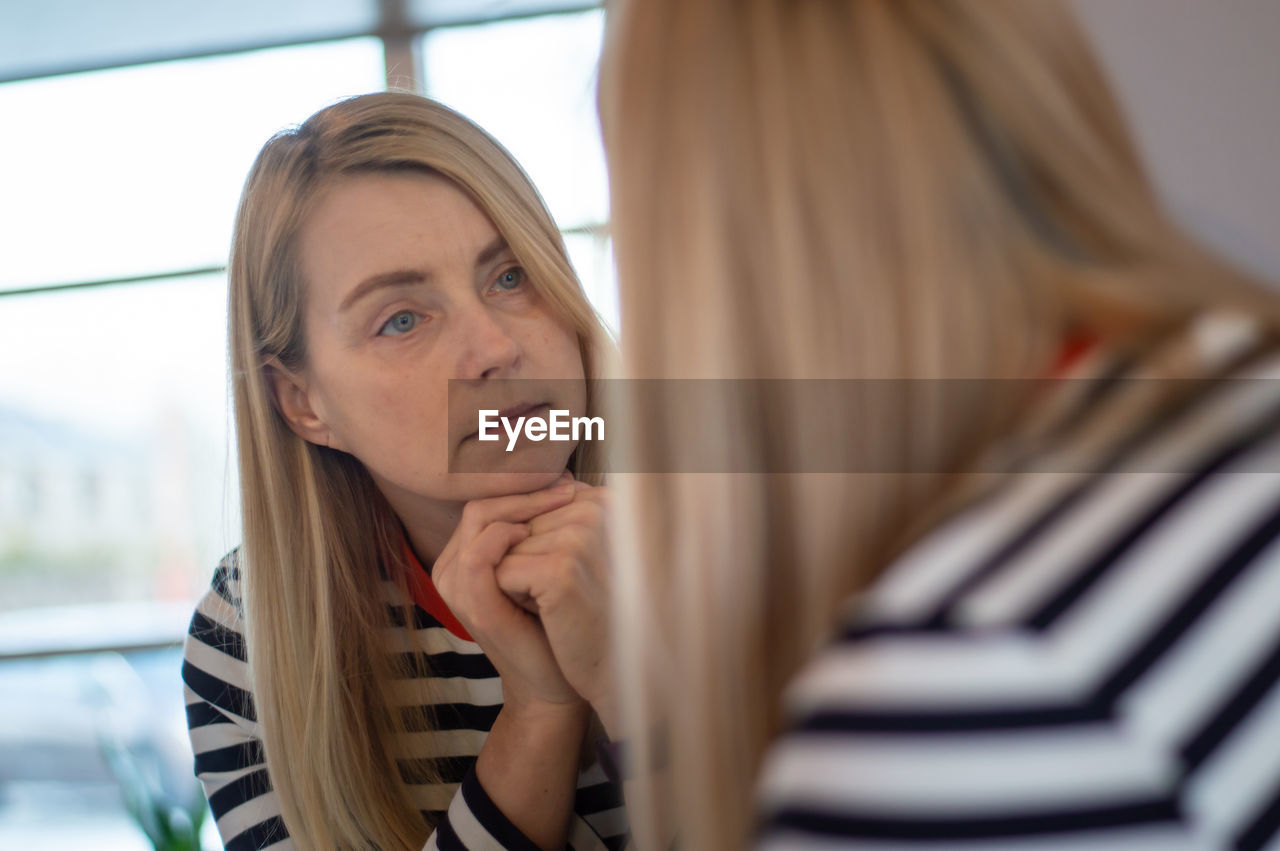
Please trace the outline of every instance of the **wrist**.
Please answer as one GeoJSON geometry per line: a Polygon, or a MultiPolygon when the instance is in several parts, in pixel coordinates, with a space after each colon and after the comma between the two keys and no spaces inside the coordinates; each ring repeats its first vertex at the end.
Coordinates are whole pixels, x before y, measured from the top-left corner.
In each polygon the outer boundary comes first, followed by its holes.
{"type": "Polygon", "coordinates": [[[476,782],[492,802],[497,811],[533,844],[542,849],[564,848],[574,799],[580,750],[589,715],[586,706],[515,698],[504,703],[482,746],[474,767],[476,782]]]}
{"type": "Polygon", "coordinates": [[[549,730],[585,727],[592,708],[585,700],[577,699],[562,702],[531,698],[514,697],[504,702],[501,712],[510,721],[518,724],[522,727],[549,730]]]}

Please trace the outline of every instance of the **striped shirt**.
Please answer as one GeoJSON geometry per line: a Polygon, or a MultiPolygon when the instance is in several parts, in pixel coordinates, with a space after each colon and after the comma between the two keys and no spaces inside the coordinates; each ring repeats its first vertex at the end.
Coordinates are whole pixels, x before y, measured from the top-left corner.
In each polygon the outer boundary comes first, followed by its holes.
{"type": "Polygon", "coordinates": [[[894,562],[872,587],[851,601],[839,635],[800,672],[786,693],[790,727],[768,750],[759,785],[762,849],[906,848],[1280,849],[1280,380],[1280,347],[1244,316],[1207,313],[1128,360],[1097,357],[1052,395],[1074,395],[1026,463],[938,526],[894,562]],[[1161,373],[1154,363],[1178,364],[1178,374],[1199,378],[1176,402],[1162,401],[1136,420],[1115,414],[1161,382],[1132,381],[1161,373]]]}
{"type": "MultiPolygon", "coordinates": [[[[411,729],[400,740],[399,764],[429,759],[439,769],[444,782],[409,786],[412,798],[425,817],[438,822],[426,849],[537,849],[495,806],[476,778],[474,763],[502,705],[501,680],[491,663],[447,608],[424,570],[416,569],[412,583],[412,623],[404,623],[403,592],[391,581],[384,582],[389,621],[389,653],[415,655],[410,668],[416,676],[396,683],[407,718],[433,718],[429,729],[411,729]]],[[[188,726],[195,757],[195,773],[202,782],[226,851],[268,848],[279,851],[295,848],[284,827],[277,795],[272,791],[254,708],[243,630],[238,552],[233,552],[216,568],[211,589],[198,604],[185,645],[183,671],[188,726]]],[[[620,790],[596,764],[579,774],[567,847],[579,851],[615,851],[625,844],[628,827],[620,790]]]]}

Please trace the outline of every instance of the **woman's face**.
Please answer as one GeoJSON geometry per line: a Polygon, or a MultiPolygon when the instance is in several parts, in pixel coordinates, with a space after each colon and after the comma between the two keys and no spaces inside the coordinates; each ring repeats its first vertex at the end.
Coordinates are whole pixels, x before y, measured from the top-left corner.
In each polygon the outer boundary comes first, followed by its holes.
{"type": "Polygon", "coordinates": [[[422,173],[366,174],[341,178],[324,189],[300,235],[300,263],[306,290],[306,364],[299,374],[279,370],[274,382],[281,407],[294,430],[310,441],[347,452],[361,460],[397,511],[418,513],[427,501],[453,502],[536,489],[554,481],[565,466],[575,443],[522,441],[514,452],[505,452],[506,441],[477,441],[477,408],[507,410],[530,401],[585,414],[584,371],[576,334],[554,317],[492,223],[470,198],[447,179],[422,173]]]}

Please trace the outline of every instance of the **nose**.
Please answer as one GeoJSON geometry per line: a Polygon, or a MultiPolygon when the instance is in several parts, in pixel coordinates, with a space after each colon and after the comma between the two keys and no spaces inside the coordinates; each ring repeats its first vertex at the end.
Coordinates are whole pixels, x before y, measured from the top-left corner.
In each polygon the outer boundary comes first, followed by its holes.
{"type": "Polygon", "coordinates": [[[514,373],[520,362],[522,354],[521,348],[504,323],[503,319],[482,303],[467,306],[454,326],[457,334],[456,342],[459,347],[458,377],[468,380],[514,377],[514,373]]]}

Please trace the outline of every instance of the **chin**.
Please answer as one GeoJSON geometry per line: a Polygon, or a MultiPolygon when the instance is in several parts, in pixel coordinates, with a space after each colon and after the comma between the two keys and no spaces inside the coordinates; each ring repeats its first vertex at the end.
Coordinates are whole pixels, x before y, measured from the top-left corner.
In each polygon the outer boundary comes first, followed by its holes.
{"type": "Polygon", "coordinates": [[[503,472],[499,473],[451,473],[456,489],[467,494],[466,499],[476,499],[532,492],[553,485],[559,477],[561,473],[537,472],[503,472]]]}
{"type": "Polygon", "coordinates": [[[513,452],[497,451],[476,452],[455,460],[450,471],[450,478],[455,486],[478,498],[535,491],[553,485],[563,473],[574,448],[572,444],[544,445],[517,450],[513,452]]]}

